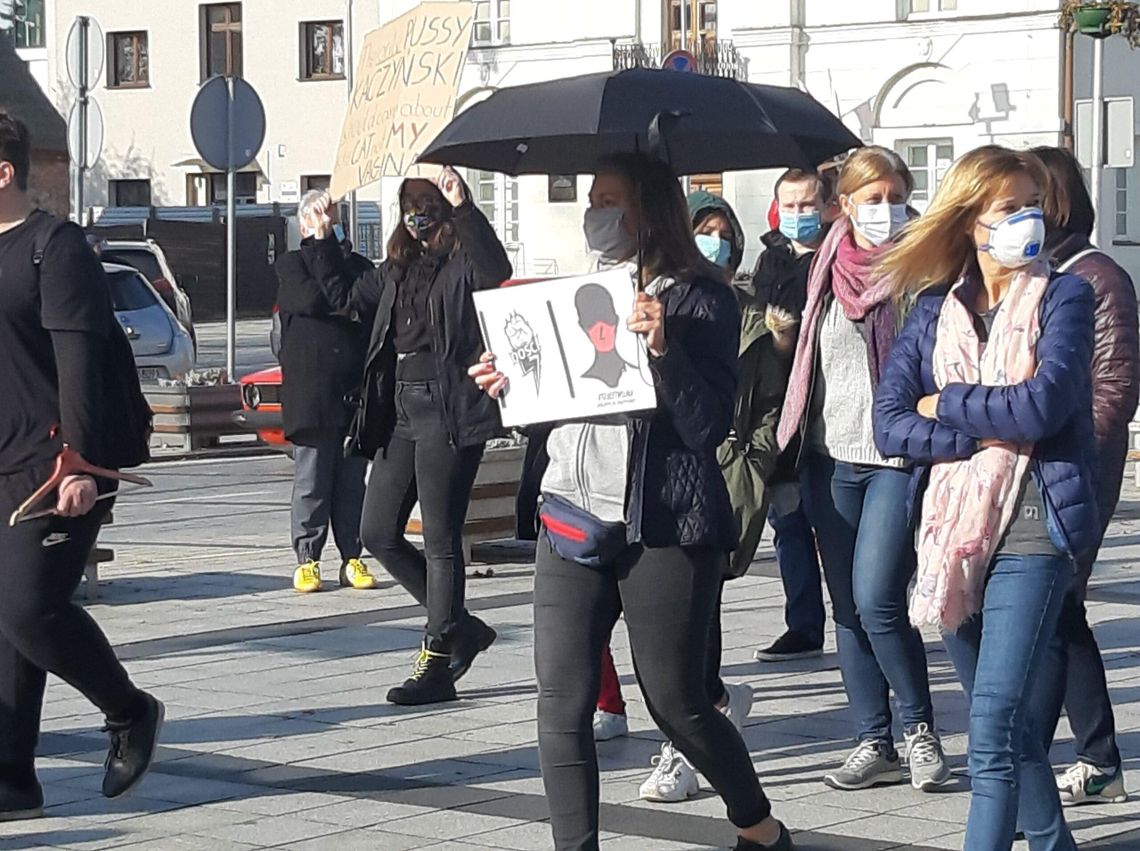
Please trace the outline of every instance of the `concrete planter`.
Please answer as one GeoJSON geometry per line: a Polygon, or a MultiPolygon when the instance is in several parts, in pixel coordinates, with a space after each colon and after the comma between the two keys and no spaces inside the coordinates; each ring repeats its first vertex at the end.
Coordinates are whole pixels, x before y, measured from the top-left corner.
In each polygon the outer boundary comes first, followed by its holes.
{"type": "Polygon", "coordinates": [[[221,384],[206,386],[148,386],[144,388],[144,394],[154,413],[154,432],[151,445],[153,450],[161,451],[178,450],[188,452],[217,445],[220,436],[245,433],[231,419],[232,412],[241,408],[241,392],[238,384],[221,384]]]}

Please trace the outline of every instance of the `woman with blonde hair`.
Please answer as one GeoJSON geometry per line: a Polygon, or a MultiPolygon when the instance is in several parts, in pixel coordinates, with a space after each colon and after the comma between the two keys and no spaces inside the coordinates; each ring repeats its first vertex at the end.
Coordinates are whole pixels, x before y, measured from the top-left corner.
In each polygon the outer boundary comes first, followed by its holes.
{"type": "Polygon", "coordinates": [[[873,395],[896,334],[899,316],[890,288],[875,271],[891,239],[908,221],[907,199],[915,183],[902,158],[887,148],[869,147],[855,151],[842,166],[837,187],[842,213],[817,251],[808,280],[806,305],[778,433],[781,450],[797,442],[805,510],[814,528],[832,604],[840,666],[847,695],[855,719],[857,745],[843,765],[825,775],[824,782],[837,789],[856,790],[904,779],[894,737],[889,691],[894,690],[903,727],[912,786],[925,792],[945,784],[951,777],[935,728],[923,640],[906,619],[906,594],[914,569],[913,528],[905,510],[910,478],[905,461],[885,458],[875,447],[871,414],[873,395]]]}
{"type": "Polygon", "coordinates": [[[925,481],[918,526],[918,577],[909,615],[916,626],[939,626],[970,701],[969,761],[973,790],[964,846],[972,851],[1008,851],[1019,821],[1033,851],[1067,851],[1075,847],[1063,819],[1058,793],[1041,739],[1034,732],[1031,695],[1078,559],[1095,545],[1099,534],[1093,471],[1095,461],[1090,389],[1094,299],[1087,283],[1071,275],[1052,275],[1042,252],[1046,231],[1040,204],[1046,177],[1040,162],[1029,154],[988,145],[963,156],[949,171],[930,208],[881,264],[901,296],[943,286],[920,297],[890,356],[875,402],[876,441],[882,453],[914,463],[915,495],[925,481]]]}

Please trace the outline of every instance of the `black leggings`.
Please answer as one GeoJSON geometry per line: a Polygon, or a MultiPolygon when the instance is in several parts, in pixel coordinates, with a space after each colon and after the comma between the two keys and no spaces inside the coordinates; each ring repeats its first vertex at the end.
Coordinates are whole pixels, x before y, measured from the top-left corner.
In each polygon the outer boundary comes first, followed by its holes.
{"type": "Polygon", "coordinates": [[[557,851],[598,851],[599,778],[591,720],[599,687],[602,649],[619,614],[625,613],[635,671],[653,721],[707,779],[727,804],[729,820],[742,829],[757,824],[770,816],[770,806],[760,787],[746,746],[730,720],[714,708],[706,682],[706,646],[726,555],[710,549],[686,548],[649,549],[631,548],[614,569],[594,570],[560,558],[542,535],[537,546],[535,590],[535,663],[539,688],[538,729],[540,759],[557,851]]]}
{"type": "Polygon", "coordinates": [[[53,517],[27,522],[10,529],[5,521],[17,503],[31,493],[50,473],[50,467],[37,476],[21,474],[0,478],[0,512],[5,520],[0,530],[0,572],[5,590],[0,595],[0,773],[31,768],[38,739],[47,672],[53,673],[82,693],[112,720],[125,719],[139,702],[140,692],[134,687],[102,631],[86,611],[71,600],[107,509],[102,502],[87,516],[71,519],[53,517]]]}
{"type": "Polygon", "coordinates": [[[375,459],[364,500],[361,534],[364,545],[403,588],[428,610],[426,634],[430,650],[450,653],[453,634],[464,618],[465,580],[462,533],[474,481],[483,453],[483,444],[459,449],[452,446],[443,419],[437,382],[398,382],[396,393],[398,428],[383,456],[375,459]],[[422,555],[405,537],[407,522],[417,499],[420,503],[424,546],[422,555]]]}

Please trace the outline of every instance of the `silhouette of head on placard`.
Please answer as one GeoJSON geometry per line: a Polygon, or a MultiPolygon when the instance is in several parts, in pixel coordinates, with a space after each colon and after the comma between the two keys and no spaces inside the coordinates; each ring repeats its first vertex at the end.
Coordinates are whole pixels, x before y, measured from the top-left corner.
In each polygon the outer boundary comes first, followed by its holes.
{"type": "Polygon", "coordinates": [[[617,351],[616,344],[618,317],[611,292],[599,284],[589,283],[580,286],[575,295],[575,305],[580,326],[595,350],[595,361],[583,377],[599,380],[611,388],[617,387],[627,366],[617,351]]]}

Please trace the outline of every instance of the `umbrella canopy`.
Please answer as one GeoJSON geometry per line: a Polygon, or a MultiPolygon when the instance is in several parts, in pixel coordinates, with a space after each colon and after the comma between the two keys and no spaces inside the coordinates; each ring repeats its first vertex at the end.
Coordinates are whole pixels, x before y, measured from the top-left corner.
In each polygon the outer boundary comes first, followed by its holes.
{"type": "Polygon", "coordinates": [[[453,165],[512,174],[591,174],[599,158],[618,153],[650,150],[669,162],[677,174],[686,174],[794,166],[809,168],[861,144],[842,122],[808,94],[793,88],[743,83],[731,79],[665,70],[635,69],[562,79],[503,89],[456,116],[418,159],[423,162],[453,165]]]}

